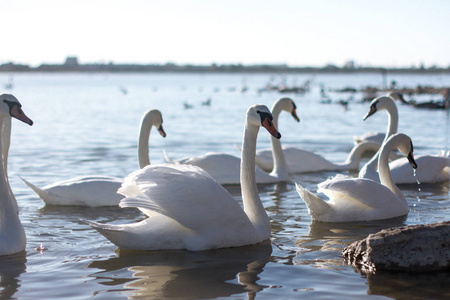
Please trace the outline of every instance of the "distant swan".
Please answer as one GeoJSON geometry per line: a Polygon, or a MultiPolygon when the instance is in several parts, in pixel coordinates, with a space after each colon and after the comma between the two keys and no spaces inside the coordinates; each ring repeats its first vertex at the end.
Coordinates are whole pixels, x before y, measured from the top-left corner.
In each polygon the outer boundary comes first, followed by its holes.
{"type": "Polygon", "coordinates": [[[387,219],[405,215],[409,212],[408,204],[403,194],[392,181],[388,164],[389,154],[394,148],[398,148],[400,152],[407,156],[410,163],[413,168],[418,168],[413,156],[413,146],[410,138],[404,134],[398,133],[389,138],[383,145],[381,151],[378,163],[378,167],[380,171],[381,184],[369,179],[352,178],[343,175],[339,175],[318,185],[318,192],[321,192],[328,196],[330,200],[326,202],[298,184],[296,185],[297,191],[306,204],[309,213],[313,220],[325,222],[338,222],[365,221],[387,219]]]}
{"type": "MultiPolygon", "coordinates": [[[[179,160],[172,160],[164,151],[164,160],[169,163],[194,165],[202,168],[208,173],[219,183],[224,185],[231,184],[239,184],[240,180],[239,176],[240,170],[240,163],[241,159],[235,156],[223,153],[210,152],[201,156],[184,158],[179,160]]],[[[257,167],[256,168],[256,183],[269,183],[289,181],[288,168],[280,143],[274,143],[272,140],[273,149],[273,153],[276,162],[275,167],[270,174],[257,167]]],[[[279,113],[283,110],[288,112],[293,116],[296,121],[299,121],[296,111],[295,103],[289,98],[283,98],[276,101],[272,109],[273,118],[273,122],[276,128],[279,113]]]]}
{"type": "Polygon", "coordinates": [[[358,137],[354,137],[355,144],[359,143],[363,141],[370,141],[379,143],[381,147],[381,145],[385,139],[386,136],[390,136],[398,131],[398,120],[399,122],[398,110],[393,97],[398,93],[390,93],[386,96],[381,96],[374,99],[371,103],[370,110],[364,118],[365,120],[376,112],[380,110],[386,110],[389,118],[387,132],[383,133],[380,132],[376,133],[370,132],[358,137]]]}
{"type": "MultiPolygon", "coordinates": [[[[54,183],[40,188],[21,178],[47,205],[66,205],[95,207],[100,206],[113,206],[117,205],[123,197],[117,193],[124,179],[106,176],[80,176],[74,178],[54,183]]],[[[146,111],[142,118],[139,135],[138,148],[138,159],[140,168],[150,164],[149,153],[149,137],[152,125],[158,128],[159,133],[164,137],[166,136],[162,126],[162,117],[160,111],[154,109],[146,111]]]]}
{"type": "Polygon", "coordinates": [[[11,94],[0,94],[0,123],[2,127],[0,131],[0,146],[2,155],[0,158],[1,163],[0,172],[0,255],[8,255],[20,252],[24,250],[26,245],[26,237],[25,232],[18,215],[19,213],[17,203],[11,189],[7,176],[7,154],[10,142],[11,126],[4,126],[10,122],[11,116],[27,124],[32,125],[33,123],[22,111],[20,102],[11,94]]]}
{"type": "MultiPolygon", "coordinates": [[[[377,98],[376,98],[371,102],[370,107],[368,113],[364,116],[363,120],[365,120],[377,112],[382,110],[386,110],[388,117],[388,121],[387,130],[382,139],[381,142],[386,141],[389,137],[397,132],[398,126],[398,110],[396,105],[394,101],[391,97],[387,96],[382,96],[377,98]]],[[[358,178],[366,178],[374,180],[379,182],[379,177],[377,171],[377,167],[379,154],[381,149],[360,169],[358,178]]],[[[371,140],[377,142],[379,141],[371,140]]]]}
{"type": "Polygon", "coordinates": [[[120,207],[137,207],[149,217],[144,220],[133,224],[117,225],[102,224],[94,222],[85,221],[121,249],[152,250],[175,249],[201,250],[249,245],[258,243],[269,239],[271,230],[269,219],[259,197],[255,177],[255,156],[257,136],[260,126],[265,127],[274,137],[281,138],[280,134],[272,123],[272,116],[268,108],[263,105],[254,105],[248,109],[246,116],[246,123],[244,131],[242,159],[241,164],[241,188],[243,209],[231,194],[202,169],[196,166],[168,164],[149,166],[131,173],[126,179],[119,192],[127,197],[120,202],[120,207]]]}

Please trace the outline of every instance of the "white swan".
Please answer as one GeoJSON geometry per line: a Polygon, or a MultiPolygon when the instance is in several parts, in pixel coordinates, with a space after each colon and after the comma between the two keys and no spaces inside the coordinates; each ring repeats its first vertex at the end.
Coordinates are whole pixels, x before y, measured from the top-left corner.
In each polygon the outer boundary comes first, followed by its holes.
{"type": "Polygon", "coordinates": [[[381,184],[369,179],[352,178],[343,175],[339,175],[318,185],[318,192],[321,192],[328,196],[330,200],[326,202],[298,184],[296,185],[297,191],[306,204],[309,213],[313,220],[325,222],[338,222],[365,221],[387,219],[405,215],[409,212],[408,204],[403,194],[392,181],[388,164],[389,154],[394,148],[398,148],[403,154],[407,156],[410,163],[413,168],[418,168],[413,156],[413,146],[410,138],[404,134],[398,133],[391,137],[383,144],[378,164],[380,172],[381,184]]]}
{"type": "Polygon", "coordinates": [[[25,232],[19,218],[18,213],[19,213],[17,203],[12,193],[7,176],[7,152],[10,142],[11,126],[4,127],[5,124],[8,124],[10,118],[14,117],[30,125],[34,124],[22,111],[20,102],[12,95],[8,94],[0,94],[0,124],[2,124],[0,141],[0,145],[2,156],[0,158],[2,166],[0,168],[0,255],[8,255],[20,252],[24,250],[26,245],[26,237],[25,232]]]}
{"type": "MultiPolygon", "coordinates": [[[[80,176],[74,178],[54,183],[40,188],[21,178],[47,205],[66,205],[94,207],[101,206],[113,206],[117,205],[123,197],[117,193],[124,179],[108,176],[80,176]]],[[[138,144],[138,159],[140,168],[150,164],[149,153],[149,137],[152,126],[157,127],[159,132],[163,137],[167,136],[162,127],[162,116],[159,110],[153,109],[145,112],[141,120],[138,144]]]]}
{"type": "MultiPolygon", "coordinates": [[[[194,165],[202,168],[208,173],[219,183],[224,185],[239,184],[240,180],[239,176],[241,159],[235,156],[223,153],[210,152],[201,156],[184,158],[179,160],[171,160],[164,151],[164,160],[169,163],[194,165]]],[[[289,174],[284,155],[280,143],[273,143],[273,136],[272,139],[273,154],[275,162],[275,166],[270,174],[269,174],[258,167],[256,167],[256,183],[269,183],[280,182],[289,180],[289,174]]],[[[289,112],[293,116],[295,120],[300,121],[296,113],[296,107],[293,101],[288,98],[283,98],[277,101],[276,101],[272,109],[274,127],[277,127],[277,117],[282,110],[289,112]]]]}
{"type": "Polygon", "coordinates": [[[450,163],[450,158],[446,152],[442,151],[437,155],[421,155],[416,157],[415,160],[418,166],[414,172],[408,165],[408,162],[406,158],[399,158],[389,163],[389,165],[393,182],[397,184],[406,184],[427,183],[439,183],[449,181],[450,163]]]}
{"type": "Polygon", "coordinates": [[[381,96],[374,99],[371,103],[370,109],[364,118],[365,120],[376,112],[382,110],[386,110],[388,115],[388,126],[386,134],[380,132],[376,133],[370,132],[358,137],[354,137],[355,144],[359,143],[363,141],[370,141],[378,143],[381,145],[385,139],[385,137],[397,133],[398,127],[398,110],[396,105],[394,101],[394,96],[399,93],[390,93],[386,96],[381,96]]]}
{"type": "Polygon", "coordinates": [[[256,141],[259,127],[263,126],[273,135],[280,139],[281,136],[271,122],[272,117],[268,108],[263,105],[254,105],[248,109],[246,116],[246,123],[244,131],[242,159],[241,164],[241,189],[243,205],[243,209],[230,193],[212,178],[207,172],[197,166],[169,164],[149,166],[131,173],[126,179],[119,192],[127,197],[120,202],[120,207],[137,207],[149,217],[137,223],[121,225],[109,225],[86,221],[91,226],[97,230],[114,244],[123,249],[146,250],[177,249],[200,250],[248,245],[261,242],[270,238],[270,221],[258,195],[255,176],[255,161],[256,141]]]}
{"type": "MultiPolygon", "coordinates": [[[[396,105],[391,97],[387,96],[381,96],[376,98],[371,102],[370,107],[368,113],[364,116],[363,120],[365,120],[376,113],[377,111],[386,110],[388,117],[388,121],[387,130],[383,137],[382,142],[387,140],[390,136],[396,133],[398,128],[398,110],[396,105]]],[[[371,179],[375,181],[379,181],[379,177],[377,171],[377,167],[379,154],[381,149],[360,169],[358,177],[363,178],[371,179]]]]}

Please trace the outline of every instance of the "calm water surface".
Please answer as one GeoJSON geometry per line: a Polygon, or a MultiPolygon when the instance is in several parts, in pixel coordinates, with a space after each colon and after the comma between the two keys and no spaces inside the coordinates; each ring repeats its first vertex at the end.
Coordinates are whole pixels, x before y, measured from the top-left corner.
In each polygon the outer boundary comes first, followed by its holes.
{"type": "MultiPolygon", "coordinates": [[[[167,138],[163,139],[153,130],[150,142],[150,157],[153,164],[162,163],[163,148],[174,158],[202,154],[208,151],[218,151],[239,155],[235,146],[241,143],[245,112],[251,104],[264,103],[270,107],[280,95],[274,92],[257,92],[269,81],[276,83],[284,79],[288,85],[301,84],[306,80],[312,80],[311,91],[302,96],[291,94],[298,107],[299,125],[287,113],[280,116],[279,127],[284,145],[294,145],[315,151],[333,161],[344,161],[352,146],[354,136],[370,131],[386,131],[387,117],[384,111],[363,122],[362,118],[368,110],[368,103],[360,103],[361,95],[355,95],[346,110],[337,104],[322,104],[319,87],[331,88],[381,86],[383,78],[376,74],[348,75],[291,75],[284,77],[264,75],[82,74],[13,74],[14,88],[9,91],[17,96],[27,114],[36,123],[31,127],[14,120],[9,165],[9,178],[20,207],[20,217],[27,233],[28,241],[25,253],[0,258],[0,298],[37,299],[159,299],[166,298],[187,299],[210,298],[261,299],[326,298],[347,299],[351,298],[442,299],[450,297],[448,273],[419,275],[378,273],[368,277],[341,262],[341,250],[354,241],[387,227],[437,222],[449,220],[449,184],[402,186],[411,210],[407,217],[383,221],[340,224],[312,223],[305,206],[295,190],[294,182],[299,182],[312,191],[316,191],[318,183],[336,174],[332,172],[294,175],[291,183],[259,186],[260,196],[272,222],[271,242],[247,247],[198,252],[182,251],[163,251],[143,252],[121,251],[94,230],[81,222],[80,218],[112,223],[128,223],[142,219],[143,215],[136,209],[64,207],[47,206],[21,182],[19,175],[40,186],[80,175],[106,175],[122,177],[137,169],[137,136],[141,116],[147,109],[157,108],[162,111],[167,138]],[[209,98],[213,101],[209,108],[200,104],[209,98]],[[183,102],[192,104],[194,109],[184,110],[183,102]],[[244,84],[249,90],[244,93],[238,91],[244,84]]],[[[412,137],[416,154],[436,154],[440,149],[449,150],[449,117],[446,112],[415,109],[399,105],[399,130],[412,137]]],[[[418,85],[449,86],[450,75],[399,75],[387,77],[401,86],[412,87],[418,85]]],[[[269,135],[261,130],[257,147],[269,147],[269,135]]],[[[239,187],[227,187],[237,200],[241,200],[239,187]]],[[[330,93],[332,100],[347,99],[351,96],[330,93]]],[[[7,83],[11,74],[0,74],[0,84],[7,83]]]]}

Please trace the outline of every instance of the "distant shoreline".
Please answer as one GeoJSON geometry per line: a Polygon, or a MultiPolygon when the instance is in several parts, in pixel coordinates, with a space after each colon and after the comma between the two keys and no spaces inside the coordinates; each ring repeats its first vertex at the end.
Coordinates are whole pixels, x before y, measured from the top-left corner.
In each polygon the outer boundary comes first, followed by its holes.
{"type": "Polygon", "coordinates": [[[170,63],[161,65],[155,64],[115,64],[111,63],[105,64],[43,64],[37,67],[31,67],[27,65],[11,63],[0,65],[0,72],[4,73],[7,72],[73,72],[81,73],[94,72],[119,73],[324,73],[347,74],[367,73],[396,74],[402,73],[407,74],[427,74],[450,73],[450,68],[433,67],[427,68],[422,67],[418,68],[413,67],[409,68],[394,68],[372,67],[339,67],[332,65],[328,65],[324,67],[292,67],[285,65],[218,65],[214,64],[210,65],[179,65],[170,63]]]}

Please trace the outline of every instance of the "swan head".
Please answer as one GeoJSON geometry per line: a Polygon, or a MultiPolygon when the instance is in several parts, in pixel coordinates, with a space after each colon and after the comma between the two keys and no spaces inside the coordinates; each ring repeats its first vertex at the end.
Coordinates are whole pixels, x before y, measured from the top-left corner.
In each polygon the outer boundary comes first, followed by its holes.
{"type": "Polygon", "coordinates": [[[151,109],[146,112],[143,117],[143,123],[149,122],[151,126],[155,126],[162,137],[166,137],[166,134],[163,128],[163,120],[162,115],[160,111],[156,109],[151,109]]]}
{"type": "Polygon", "coordinates": [[[281,135],[275,127],[272,121],[273,119],[271,111],[265,105],[261,105],[257,104],[250,107],[247,112],[247,123],[257,126],[261,126],[265,128],[271,135],[280,140],[281,135]]]}
{"type": "Polygon", "coordinates": [[[296,112],[297,107],[295,103],[291,98],[287,97],[282,97],[284,98],[279,98],[274,104],[272,108],[272,112],[274,111],[276,106],[280,106],[281,110],[283,110],[291,114],[294,119],[298,122],[300,122],[300,118],[298,116],[296,112]]]}
{"type": "Polygon", "coordinates": [[[23,106],[20,103],[17,98],[10,94],[1,94],[0,97],[0,115],[3,117],[13,117],[29,125],[33,125],[33,121],[26,116],[21,107],[23,106]]]}
{"type": "Polygon", "coordinates": [[[387,96],[381,96],[376,98],[371,102],[369,110],[363,119],[364,121],[378,111],[382,110],[386,110],[390,108],[391,107],[395,107],[395,105],[394,101],[391,97],[387,96]]]}
{"type": "Polygon", "coordinates": [[[405,104],[409,104],[404,98],[402,93],[396,91],[392,91],[387,94],[387,95],[393,99],[395,100],[399,100],[401,102],[405,104]]]}
{"type": "Polygon", "coordinates": [[[413,151],[413,145],[412,141],[410,137],[406,135],[401,133],[399,133],[392,135],[386,142],[386,144],[390,142],[391,143],[395,143],[397,148],[402,154],[406,156],[411,166],[415,169],[417,168],[417,164],[414,158],[413,151]]]}

